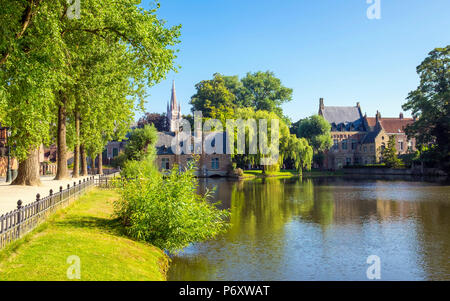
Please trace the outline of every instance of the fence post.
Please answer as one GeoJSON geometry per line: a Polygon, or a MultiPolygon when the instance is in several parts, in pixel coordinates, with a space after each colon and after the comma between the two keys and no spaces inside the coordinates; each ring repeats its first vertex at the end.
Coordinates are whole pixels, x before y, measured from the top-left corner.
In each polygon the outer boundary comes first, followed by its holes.
{"type": "Polygon", "coordinates": [[[36,194],[36,201],[39,202],[40,200],[40,194],[38,194],[40,193],[36,194]]]}
{"type": "Polygon", "coordinates": [[[49,192],[50,201],[50,205],[53,206],[53,191],[51,188],[49,192]]]}
{"type": "Polygon", "coordinates": [[[60,186],[60,201],[64,200],[63,199],[63,188],[64,187],[60,186]]]}
{"type": "Polygon", "coordinates": [[[70,197],[70,184],[67,184],[68,196],[69,199],[70,197]]]}
{"type": "Polygon", "coordinates": [[[20,222],[21,216],[21,211],[22,205],[22,201],[19,199],[17,203],[17,211],[18,209],[17,216],[18,220],[16,221],[18,221],[17,230],[17,239],[20,235],[20,228],[21,220],[20,222]]]}

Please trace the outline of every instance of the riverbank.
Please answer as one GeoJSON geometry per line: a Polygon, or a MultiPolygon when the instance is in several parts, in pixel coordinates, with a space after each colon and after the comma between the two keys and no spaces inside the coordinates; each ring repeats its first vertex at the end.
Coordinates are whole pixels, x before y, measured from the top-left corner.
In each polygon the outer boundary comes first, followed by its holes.
{"type": "MultiPolygon", "coordinates": [[[[282,170],[275,172],[266,172],[266,174],[262,174],[262,170],[244,170],[244,176],[240,179],[248,179],[260,177],[290,177],[299,176],[298,171],[292,170],[282,170]]],[[[304,177],[320,177],[341,176],[344,174],[342,171],[328,171],[312,170],[310,171],[304,171],[302,175],[304,177]]]]}
{"type": "Polygon", "coordinates": [[[61,281],[68,280],[67,271],[73,262],[67,263],[68,257],[74,255],[80,257],[80,264],[81,280],[106,281],[114,280],[118,281],[133,280],[166,280],[166,272],[168,268],[168,259],[162,250],[148,244],[135,241],[123,235],[123,228],[111,216],[113,209],[113,203],[119,196],[115,191],[96,188],[66,208],[59,211],[29,234],[0,251],[0,280],[42,280],[48,280],[61,281]]]}

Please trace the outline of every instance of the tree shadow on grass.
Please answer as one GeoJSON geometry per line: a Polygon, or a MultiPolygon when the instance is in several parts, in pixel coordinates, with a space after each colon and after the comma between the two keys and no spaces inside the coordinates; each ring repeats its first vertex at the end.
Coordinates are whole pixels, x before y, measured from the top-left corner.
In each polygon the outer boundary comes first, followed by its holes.
{"type": "Polygon", "coordinates": [[[76,228],[90,230],[98,230],[102,232],[106,232],[115,235],[122,236],[126,236],[126,232],[124,228],[119,219],[113,219],[96,217],[88,216],[81,216],[75,217],[67,218],[63,220],[55,221],[54,225],[59,228],[76,228]]]}

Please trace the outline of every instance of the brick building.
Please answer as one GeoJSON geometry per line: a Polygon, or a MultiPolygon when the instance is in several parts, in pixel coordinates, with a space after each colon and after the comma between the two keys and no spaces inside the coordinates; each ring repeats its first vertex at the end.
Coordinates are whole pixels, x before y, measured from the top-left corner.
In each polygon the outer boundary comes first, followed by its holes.
{"type": "MultiPolygon", "coordinates": [[[[226,136],[222,133],[218,133],[214,136],[212,144],[215,145],[215,141],[222,139],[222,145],[223,149],[219,149],[211,154],[207,154],[204,149],[194,151],[194,137],[191,138],[191,149],[186,152],[182,152],[178,155],[172,151],[172,141],[175,139],[177,130],[177,122],[181,117],[180,105],[177,102],[175,87],[175,84],[173,83],[170,103],[167,106],[167,113],[168,123],[170,126],[170,132],[158,132],[158,140],[156,145],[157,157],[156,163],[160,170],[166,170],[171,168],[176,164],[181,169],[185,168],[190,161],[194,160],[194,153],[199,153],[197,166],[196,175],[200,177],[221,176],[226,176],[231,169],[232,165],[230,155],[226,154],[226,136]]],[[[203,133],[202,139],[204,140],[207,133],[203,133]]],[[[221,144],[217,143],[218,147],[221,144]]],[[[183,148],[181,143],[180,147],[183,148]]]]}
{"type": "Polygon", "coordinates": [[[359,103],[354,106],[325,106],[322,97],[319,102],[319,115],[323,116],[331,125],[331,137],[333,141],[333,145],[326,153],[324,163],[324,167],[328,169],[339,169],[347,165],[363,165],[380,163],[381,159],[381,150],[386,147],[390,137],[395,135],[397,144],[396,147],[399,154],[407,154],[416,150],[415,139],[408,139],[405,130],[406,126],[414,122],[413,118],[404,118],[402,113],[396,118],[382,118],[379,112],[372,118],[362,114],[361,108],[359,103]]]}

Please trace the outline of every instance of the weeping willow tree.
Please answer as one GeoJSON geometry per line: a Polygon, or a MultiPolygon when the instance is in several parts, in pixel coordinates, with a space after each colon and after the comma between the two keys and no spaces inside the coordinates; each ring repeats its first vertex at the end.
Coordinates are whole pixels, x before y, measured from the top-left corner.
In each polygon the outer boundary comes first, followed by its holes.
{"type": "Polygon", "coordinates": [[[311,164],[313,157],[313,148],[309,145],[307,140],[304,138],[297,138],[295,134],[291,134],[288,139],[287,145],[284,149],[284,153],[285,159],[289,159],[292,160],[295,168],[302,176],[302,169],[311,170],[311,164]]]}

